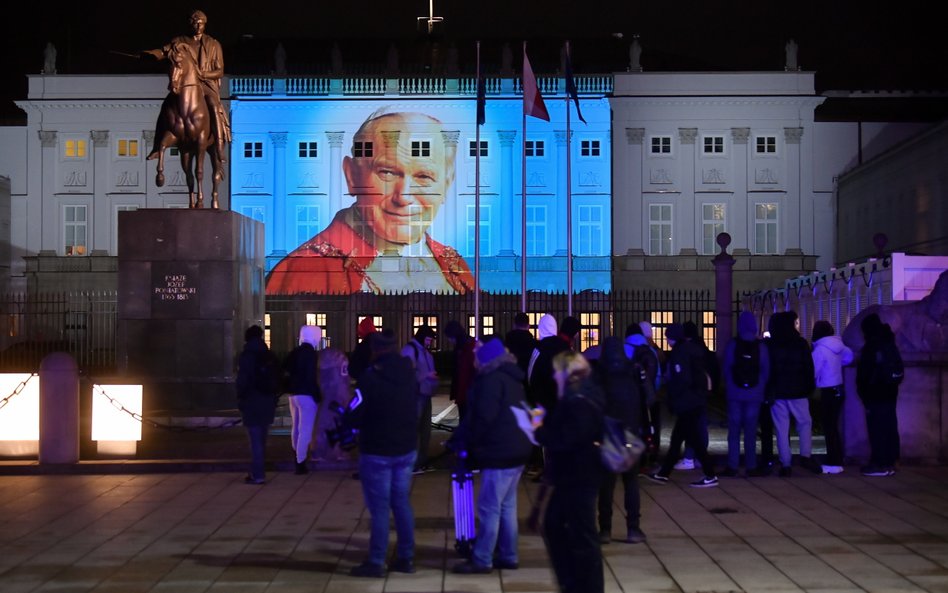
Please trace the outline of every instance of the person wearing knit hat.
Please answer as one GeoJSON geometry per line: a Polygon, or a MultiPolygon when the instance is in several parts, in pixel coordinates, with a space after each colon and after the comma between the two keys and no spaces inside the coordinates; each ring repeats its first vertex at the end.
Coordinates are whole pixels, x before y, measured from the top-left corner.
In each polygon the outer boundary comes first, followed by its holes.
{"type": "Polygon", "coordinates": [[[308,473],[307,459],[309,455],[309,447],[312,441],[314,427],[321,395],[317,381],[317,352],[322,336],[321,327],[313,325],[302,325],[299,334],[299,344],[288,356],[284,364],[285,373],[288,379],[287,390],[292,423],[291,432],[291,443],[295,454],[296,474],[300,475],[308,473]]]}
{"type": "Polygon", "coordinates": [[[452,448],[466,451],[474,466],[480,468],[481,483],[476,507],[478,529],[470,559],[455,565],[452,571],[463,574],[481,574],[491,572],[493,568],[514,569],[519,566],[517,495],[521,474],[533,446],[519,426],[511,408],[520,409],[525,403],[523,374],[516,362],[516,357],[507,350],[500,338],[490,337],[475,350],[477,374],[473,381],[468,412],[452,439],[452,448]]]}
{"type": "Polygon", "coordinates": [[[348,365],[348,372],[350,377],[357,380],[369,365],[371,360],[370,336],[377,332],[372,316],[367,316],[357,325],[357,336],[359,341],[349,356],[348,365]]]}
{"type": "Polygon", "coordinates": [[[650,480],[659,484],[667,484],[671,473],[680,454],[682,445],[686,444],[693,449],[705,475],[702,479],[691,483],[692,487],[702,488],[718,486],[718,480],[700,432],[700,420],[704,413],[710,386],[703,362],[703,356],[699,346],[692,341],[685,338],[685,332],[682,324],[672,323],[666,329],[666,337],[672,348],[669,358],[667,401],[669,409],[676,417],[669,448],[659,470],[646,476],[650,480]]]}

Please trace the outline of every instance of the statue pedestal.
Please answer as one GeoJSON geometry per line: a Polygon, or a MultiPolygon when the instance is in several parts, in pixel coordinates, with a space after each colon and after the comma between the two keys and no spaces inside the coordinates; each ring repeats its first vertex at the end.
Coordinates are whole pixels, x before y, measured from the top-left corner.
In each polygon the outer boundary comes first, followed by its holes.
{"type": "Polygon", "coordinates": [[[119,372],[130,380],[144,385],[144,411],[164,410],[179,411],[236,409],[234,386],[236,361],[243,344],[243,332],[249,325],[264,323],[264,229],[261,223],[231,211],[203,209],[147,209],[119,213],[118,288],[118,334],[116,338],[119,372]]]}

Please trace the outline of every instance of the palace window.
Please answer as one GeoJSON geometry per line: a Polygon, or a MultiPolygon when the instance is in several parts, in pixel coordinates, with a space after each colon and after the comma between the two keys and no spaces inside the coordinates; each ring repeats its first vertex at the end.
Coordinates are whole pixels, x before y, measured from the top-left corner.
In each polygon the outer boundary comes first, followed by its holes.
{"type": "Polygon", "coordinates": [[[652,136],[650,139],[650,153],[654,155],[671,155],[672,140],[672,136],[652,136]]]}
{"type": "Polygon", "coordinates": [[[600,157],[600,140],[582,140],[580,144],[580,156],[585,157],[600,157]]]}
{"type": "Polygon", "coordinates": [[[649,255],[672,255],[672,204],[651,204],[649,207],[649,255]]]}
{"type": "Polygon", "coordinates": [[[716,239],[719,233],[725,232],[725,204],[721,203],[709,203],[702,205],[702,253],[706,255],[713,255],[717,253],[717,246],[716,239]]]}
{"type": "Polygon", "coordinates": [[[411,157],[427,158],[430,157],[430,141],[425,140],[423,141],[411,141],[410,145],[411,147],[411,157]]]}
{"type": "Polygon", "coordinates": [[[87,150],[88,144],[86,140],[82,139],[67,139],[64,143],[64,158],[69,159],[85,159],[87,155],[87,150]]]}
{"type": "MultiPolygon", "coordinates": [[[[478,146],[477,141],[473,140],[469,142],[469,157],[473,158],[478,156],[478,146]]],[[[479,156],[482,158],[487,158],[489,153],[488,148],[488,141],[484,140],[480,140],[480,152],[479,156]]]]}
{"type": "MultiPolygon", "coordinates": [[[[480,256],[488,256],[491,252],[490,246],[491,240],[490,231],[491,233],[491,213],[490,206],[482,204],[480,207],[480,256]]],[[[475,250],[475,206],[468,204],[466,212],[466,237],[467,247],[466,252],[468,257],[473,257],[475,250]]]]}
{"type": "Polygon", "coordinates": [[[295,219],[296,229],[296,244],[301,245],[317,234],[322,229],[319,218],[320,214],[319,207],[314,205],[302,205],[296,207],[296,215],[295,219]]]}
{"type": "Polygon", "coordinates": [[[526,226],[527,236],[527,246],[526,251],[528,256],[541,256],[547,254],[547,207],[542,205],[527,205],[527,213],[526,226]]]}
{"type": "Polygon", "coordinates": [[[755,139],[755,153],[760,155],[767,154],[776,154],[777,150],[777,137],[773,135],[768,135],[764,136],[757,136],[755,139]]]}
{"type": "Polygon", "coordinates": [[[263,159],[263,142],[243,142],[243,155],[245,159],[263,159]]]}
{"type": "Polygon", "coordinates": [[[525,153],[527,157],[543,157],[545,152],[545,144],[543,140],[527,140],[525,143],[525,153]]]}
{"type": "Polygon", "coordinates": [[[576,255],[583,256],[598,256],[602,254],[602,238],[603,234],[602,213],[602,206],[596,205],[580,205],[578,208],[578,242],[576,255]]]}
{"type": "Polygon", "coordinates": [[[318,142],[313,141],[298,142],[298,154],[300,159],[315,159],[318,155],[318,142]]]}
{"type": "Polygon", "coordinates": [[[370,141],[355,141],[353,144],[353,157],[358,158],[369,157],[373,157],[373,143],[370,141]]]}
{"type": "Polygon", "coordinates": [[[137,158],[139,155],[139,140],[127,138],[119,138],[116,147],[116,156],[120,158],[137,158]]]}
{"type": "Polygon", "coordinates": [[[87,207],[84,205],[68,205],[63,207],[64,235],[64,248],[65,255],[69,256],[86,255],[87,251],[88,223],[87,218],[87,207]]]}
{"type": "Polygon", "coordinates": [[[755,228],[754,253],[758,255],[771,254],[777,254],[778,206],[776,203],[759,203],[755,205],[755,228]]]}
{"type": "Polygon", "coordinates": [[[720,155],[724,154],[725,142],[724,136],[720,135],[711,135],[707,136],[703,136],[702,149],[704,155],[720,155]]]}

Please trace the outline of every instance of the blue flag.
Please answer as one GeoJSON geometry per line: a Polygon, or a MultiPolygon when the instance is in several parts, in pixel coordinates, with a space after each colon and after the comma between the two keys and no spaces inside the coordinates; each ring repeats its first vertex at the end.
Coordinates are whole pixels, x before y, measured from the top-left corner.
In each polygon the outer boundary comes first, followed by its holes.
{"type": "Polygon", "coordinates": [[[567,42],[566,46],[565,61],[565,80],[567,96],[574,101],[576,108],[578,117],[583,123],[587,123],[582,114],[580,109],[580,105],[577,88],[573,76],[569,43],[567,42]]]}

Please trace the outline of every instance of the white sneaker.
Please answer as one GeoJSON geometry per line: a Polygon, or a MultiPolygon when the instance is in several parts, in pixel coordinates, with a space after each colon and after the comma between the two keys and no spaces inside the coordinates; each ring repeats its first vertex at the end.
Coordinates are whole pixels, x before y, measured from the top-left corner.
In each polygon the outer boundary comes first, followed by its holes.
{"type": "Polygon", "coordinates": [[[822,474],[838,474],[843,473],[844,469],[842,466],[826,465],[822,465],[822,474]]]}
{"type": "Polygon", "coordinates": [[[696,468],[696,463],[693,459],[687,458],[683,458],[674,465],[674,470],[692,470],[696,468]]]}

